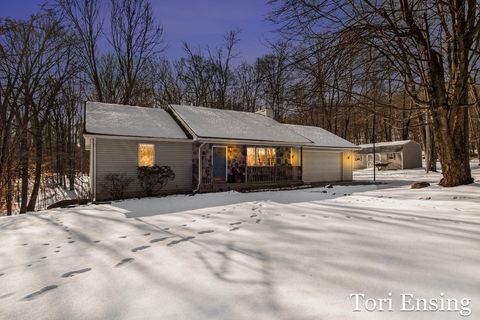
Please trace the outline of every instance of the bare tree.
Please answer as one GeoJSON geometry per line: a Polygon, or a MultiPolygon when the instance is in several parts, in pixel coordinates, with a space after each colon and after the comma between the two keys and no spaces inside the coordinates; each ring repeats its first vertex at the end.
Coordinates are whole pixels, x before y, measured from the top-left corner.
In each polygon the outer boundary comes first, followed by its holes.
{"type": "Polygon", "coordinates": [[[136,97],[137,90],[142,90],[142,86],[139,86],[140,78],[148,66],[148,62],[163,50],[161,46],[163,38],[163,27],[155,21],[150,3],[143,0],[111,0],[111,42],[118,65],[122,82],[123,91],[119,101],[124,104],[137,104],[136,97]]]}
{"type": "Polygon", "coordinates": [[[293,37],[294,33],[313,38],[327,30],[348,40],[352,48],[372,48],[390,64],[404,78],[406,91],[419,107],[425,109],[430,115],[438,153],[442,165],[443,177],[440,184],[444,186],[454,186],[473,182],[469,161],[469,127],[468,120],[470,101],[468,97],[468,77],[477,72],[471,68],[476,68],[479,57],[480,25],[479,4],[477,0],[461,1],[396,1],[390,0],[381,2],[342,0],[328,2],[315,0],[295,1],[273,0],[269,2],[275,6],[273,18],[285,33],[293,37]],[[419,91],[425,91],[425,96],[418,95],[419,91]]]}

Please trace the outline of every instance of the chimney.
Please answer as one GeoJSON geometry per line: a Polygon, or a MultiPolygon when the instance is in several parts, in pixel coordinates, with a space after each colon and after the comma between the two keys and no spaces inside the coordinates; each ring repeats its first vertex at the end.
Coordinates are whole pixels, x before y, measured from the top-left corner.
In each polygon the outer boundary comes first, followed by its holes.
{"type": "Polygon", "coordinates": [[[274,114],[272,109],[268,108],[264,108],[264,109],[259,110],[254,113],[259,114],[273,119],[274,118],[274,114]]]}

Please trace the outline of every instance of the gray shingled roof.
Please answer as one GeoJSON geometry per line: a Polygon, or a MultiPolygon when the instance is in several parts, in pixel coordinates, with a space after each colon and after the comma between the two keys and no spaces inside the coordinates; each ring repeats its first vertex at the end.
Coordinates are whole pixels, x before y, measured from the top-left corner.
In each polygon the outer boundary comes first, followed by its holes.
{"type": "Polygon", "coordinates": [[[309,144],[313,143],[309,139],[290,130],[280,123],[268,117],[258,114],[247,112],[242,112],[209,108],[178,105],[172,105],[170,106],[194,134],[200,138],[207,139],[246,140],[272,142],[299,144],[309,144]]]}
{"type": "Polygon", "coordinates": [[[171,139],[189,139],[181,128],[176,122],[165,110],[156,108],[151,108],[121,105],[95,102],[86,102],[86,109],[85,130],[87,134],[98,134],[123,136],[144,137],[171,139]]]}
{"type": "MultiPolygon", "coordinates": [[[[200,139],[217,139],[221,140],[265,142],[328,148],[341,148],[354,149],[358,147],[328,131],[318,127],[282,124],[268,117],[254,113],[199,107],[176,105],[170,105],[171,111],[180,119],[180,123],[200,139]]],[[[174,117],[163,109],[131,106],[96,102],[86,102],[85,130],[87,134],[96,134],[167,139],[189,139],[174,117]]]]}
{"type": "Polygon", "coordinates": [[[318,147],[346,148],[356,149],[360,148],[352,143],[326,130],[319,127],[311,126],[298,125],[286,124],[285,126],[297,133],[307,138],[313,142],[313,146],[318,147]]]}
{"type": "MultiPolygon", "coordinates": [[[[375,143],[375,148],[376,152],[380,153],[385,152],[396,152],[401,151],[406,144],[413,142],[415,143],[414,141],[410,140],[400,140],[402,141],[397,141],[383,142],[375,143]]],[[[358,151],[357,152],[357,153],[362,154],[366,154],[373,153],[373,144],[362,144],[358,146],[362,149],[358,151]]]]}

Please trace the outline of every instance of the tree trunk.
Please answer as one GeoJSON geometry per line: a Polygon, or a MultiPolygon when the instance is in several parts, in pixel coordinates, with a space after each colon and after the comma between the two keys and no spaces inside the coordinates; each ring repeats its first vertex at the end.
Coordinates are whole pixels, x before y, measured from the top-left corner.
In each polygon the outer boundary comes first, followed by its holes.
{"type": "Polygon", "coordinates": [[[30,199],[28,204],[27,211],[34,211],[35,209],[41,182],[43,155],[43,147],[42,130],[37,130],[35,137],[35,173],[34,182],[30,199]]]}
{"type": "Polygon", "coordinates": [[[20,147],[21,179],[21,197],[20,212],[21,214],[27,212],[28,191],[29,187],[29,150],[26,123],[24,123],[21,134],[20,143],[20,147]]]}
{"type": "Polygon", "coordinates": [[[460,185],[473,183],[473,179],[471,175],[469,152],[469,136],[468,113],[468,108],[463,106],[458,106],[450,109],[441,107],[437,109],[437,115],[434,119],[435,137],[438,154],[441,164],[443,177],[440,181],[440,185],[446,187],[452,187],[460,185]]]}
{"type": "Polygon", "coordinates": [[[7,163],[7,168],[6,172],[7,184],[6,205],[7,214],[8,216],[12,215],[13,207],[12,199],[13,197],[13,186],[12,182],[13,178],[12,177],[11,163],[11,159],[10,157],[7,163]]]}

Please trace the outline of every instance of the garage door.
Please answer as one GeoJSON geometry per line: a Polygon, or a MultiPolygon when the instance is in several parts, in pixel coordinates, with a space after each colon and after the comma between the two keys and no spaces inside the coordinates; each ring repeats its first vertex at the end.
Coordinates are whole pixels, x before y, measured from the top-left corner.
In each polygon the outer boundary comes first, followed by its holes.
{"type": "Polygon", "coordinates": [[[303,150],[303,164],[302,173],[304,182],[311,182],[334,181],[341,181],[342,169],[342,152],[334,152],[310,150],[303,150]]]}

